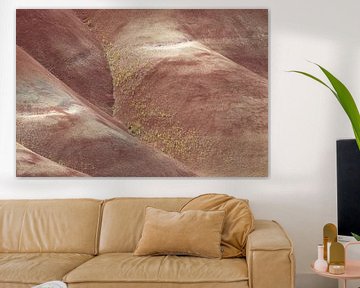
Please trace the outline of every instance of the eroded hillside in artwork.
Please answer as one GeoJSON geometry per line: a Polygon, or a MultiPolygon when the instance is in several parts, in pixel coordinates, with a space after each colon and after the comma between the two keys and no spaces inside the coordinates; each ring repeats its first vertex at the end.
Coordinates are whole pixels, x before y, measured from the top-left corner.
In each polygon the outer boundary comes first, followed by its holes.
{"type": "Polygon", "coordinates": [[[17,176],[266,176],[268,167],[268,82],[267,78],[268,34],[266,10],[17,10],[17,176]]]}

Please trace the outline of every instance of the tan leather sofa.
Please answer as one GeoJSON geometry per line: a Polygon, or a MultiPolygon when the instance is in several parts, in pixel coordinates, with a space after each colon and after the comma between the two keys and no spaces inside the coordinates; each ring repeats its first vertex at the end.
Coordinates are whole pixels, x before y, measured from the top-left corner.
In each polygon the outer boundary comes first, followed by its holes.
{"type": "Polygon", "coordinates": [[[62,280],[72,288],[95,288],[99,287],[138,288],[144,287],[151,288],[240,288],[244,287],[259,288],[294,288],[294,259],[291,241],[278,223],[266,220],[257,220],[255,231],[249,235],[246,258],[222,259],[210,259],[182,256],[150,256],[140,257],[131,255],[141,235],[145,207],[150,206],[173,211],[179,210],[189,199],[183,198],[119,198],[102,201],[89,199],[65,200],[0,200],[0,288],[28,287],[51,280],[62,280]]]}

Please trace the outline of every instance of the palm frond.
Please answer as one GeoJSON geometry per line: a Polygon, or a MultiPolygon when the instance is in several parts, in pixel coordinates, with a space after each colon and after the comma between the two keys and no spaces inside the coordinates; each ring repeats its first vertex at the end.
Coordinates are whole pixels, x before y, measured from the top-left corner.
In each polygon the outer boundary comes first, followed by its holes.
{"type": "Polygon", "coordinates": [[[328,70],[317,64],[315,63],[325,75],[329,81],[332,87],[324,82],[318,78],[306,72],[296,70],[288,71],[290,72],[297,73],[308,77],[320,83],[329,89],[339,102],[342,107],[347,115],[351,123],[354,133],[359,150],[360,150],[360,114],[354,99],[350,92],[344,84],[332,74],[328,70]]]}

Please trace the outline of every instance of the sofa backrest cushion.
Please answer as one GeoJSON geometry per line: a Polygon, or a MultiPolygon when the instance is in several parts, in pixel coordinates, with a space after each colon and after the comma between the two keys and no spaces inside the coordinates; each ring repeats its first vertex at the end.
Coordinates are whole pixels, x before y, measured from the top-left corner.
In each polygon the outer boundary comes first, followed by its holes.
{"type": "Polygon", "coordinates": [[[68,199],[64,200],[0,200],[0,252],[23,252],[30,253],[47,252],[97,254],[97,241],[101,212],[102,201],[87,199],[68,199]]]}
{"type": "Polygon", "coordinates": [[[134,251],[138,242],[141,237],[144,222],[145,210],[148,206],[169,211],[179,211],[183,205],[189,201],[189,198],[117,198],[105,201],[103,209],[102,223],[100,232],[99,253],[115,253],[119,252],[130,253],[134,251]]]}

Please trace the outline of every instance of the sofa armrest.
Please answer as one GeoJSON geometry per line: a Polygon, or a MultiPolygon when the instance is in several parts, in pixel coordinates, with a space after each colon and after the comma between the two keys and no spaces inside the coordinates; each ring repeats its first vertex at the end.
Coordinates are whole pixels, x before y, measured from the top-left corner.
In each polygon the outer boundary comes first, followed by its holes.
{"type": "Polygon", "coordinates": [[[248,237],[246,251],[246,258],[248,267],[249,281],[249,288],[267,288],[271,287],[282,288],[294,288],[295,262],[293,252],[293,246],[291,241],[282,227],[277,222],[268,220],[255,220],[255,229],[248,237]]]}

